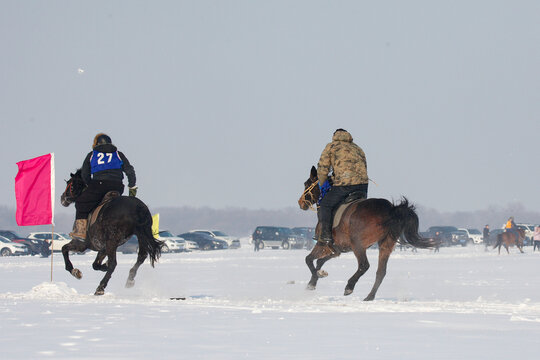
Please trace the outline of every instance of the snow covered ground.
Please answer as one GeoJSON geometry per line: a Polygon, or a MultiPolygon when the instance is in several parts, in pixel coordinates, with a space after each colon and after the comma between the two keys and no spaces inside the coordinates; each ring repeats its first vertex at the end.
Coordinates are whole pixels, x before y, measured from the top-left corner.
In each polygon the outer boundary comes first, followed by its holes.
{"type": "Polygon", "coordinates": [[[0,343],[4,359],[256,359],[512,359],[536,359],[540,350],[540,253],[529,247],[520,255],[514,247],[509,255],[484,250],[483,245],[460,248],[442,248],[438,254],[423,249],[416,252],[396,250],[390,259],[387,275],[374,302],[362,302],[373,284],[377,263],[377,250],[369,250],[371,268],[359,281],[353,294],[347,297],[342,296],[346,282],[356,269],[356,261],[351,253],[327,262],[328,277],[319,281],[317,290],[308,292],[305,288],[310,275],[304,261],[305,250],[265,250],[255,253],[246,243],[242,249],[180,254],[164,254],[153,270],[147,262],[141,267],[134,288],[124,289],[124,282],[136,256],[119,254],[119,264],[103,297],[92,295],[103,274],[92,270],[91,266],[95,253],[71,256],[74,265],[83,271],[83,280],[77,280],[63,269],[63,260],[59,254],[54,255],[53,282],[50,282],[50,259],[29,256],[0,258],[0,343]],[[168,298],[186,296],[186,300],[175,301],[168,298]]]}

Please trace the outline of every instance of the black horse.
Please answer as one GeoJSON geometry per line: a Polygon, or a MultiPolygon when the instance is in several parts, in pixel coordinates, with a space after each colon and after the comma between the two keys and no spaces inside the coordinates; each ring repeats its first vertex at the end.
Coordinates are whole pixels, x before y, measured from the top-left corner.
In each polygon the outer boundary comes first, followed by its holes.
{"type": "MultiPolygon", "coordinates": [[[[400,204],[395,205],[384,199],[371,198],[362,201],[354,202],[345,210],[338,225],[333,228],[333,233],[335,254],[328,246],[317,244],[305,260],[312,276],[308,284],[308,289],[314,290],[319,278],[327,276],[327,272],[321,269],[324,263],[330,259],[338,256],[343,252],[353,251],[357,259],[358,268],[345,287],[344,295],[350,295],[359,279],[370,267],[365,250],[374,244],[378,244],[379,252],[379,258],[376,279],[371,291],[364,300],[369,301],[374,299],[377,291],[386,274],[387,262],[399,238],[402,243],[410,245],[416,248],[434,248],[437,244],[436,240],[429,238],[423,238],[418,234],[419,220],[414,208],[404,197],[400,204]],[[317,265],[312,264],[317,259],[317,265]]],[[[307,210],[315,204],[320,194],[318,183],[317,170],[312,166],[310,177],[304,184],[305,189],[298,202],[301,210],[307,210]]]]}
{"type": "MultiPolygon", "coordinates": [[[[117,264],[116,257],[116,248],[126,242],[130,236],[137,235],[139,246],[137,261],[131,269],[125,287],[132,287],[138,268],[149,255],[152,267],[161,254],[162,243],[154,238],[152,232],[152,217],[148,208],[142,201],[135,197],[121,196],[115,196],[104,204],[95,220],[89,227],[85,241],[73,240],[62,247],[66,270],[78,279],[82,279],[82,272],[73,266],[69,258],[69,251],[81,252],[90,249],[98,252],[92,269],[107,272],[96,290],[95,295],[103,295],[104,291],[117,264]],[[109,258],[107,264],[102,264],[105,257],[109,258]]],[[[86,187],[79,169],[67,182],[67,186],[61,197],[61,204],[66,207],[73,203],[86,187]]]]}

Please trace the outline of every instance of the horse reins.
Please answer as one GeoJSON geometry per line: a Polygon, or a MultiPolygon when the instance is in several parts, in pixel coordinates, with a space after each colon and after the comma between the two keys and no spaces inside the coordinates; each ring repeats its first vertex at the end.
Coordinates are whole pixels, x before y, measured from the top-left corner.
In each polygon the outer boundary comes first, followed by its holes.
{"type": "MultiPolygon", "coordinates": [[[[305,200],[305,197],[306,193],[310,193],[311,196],[313,196],[310,192],[314,187],[318,185],[318,183],[316,180],[315,182],[305,189],[302,195],[302,198],[303,196],[305,202],[307,202],[307,200],[305,200]]],[[[308,210],[317,211],[318,206],[315,203],[311,203],[308,210]]]]}

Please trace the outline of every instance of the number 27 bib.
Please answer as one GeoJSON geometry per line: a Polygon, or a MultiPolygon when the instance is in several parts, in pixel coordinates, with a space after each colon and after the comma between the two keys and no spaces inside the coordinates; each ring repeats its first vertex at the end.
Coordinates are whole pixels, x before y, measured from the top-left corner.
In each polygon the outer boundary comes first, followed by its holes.
{"type": "Polygon", "coordinates": [[[122,169],[123,162],[120,158],[118,151],[111,153],[107,153],[101,152],[94,150],[90,160],[91,174],[101,171],[105,170],[118,169],[122,169]]]}

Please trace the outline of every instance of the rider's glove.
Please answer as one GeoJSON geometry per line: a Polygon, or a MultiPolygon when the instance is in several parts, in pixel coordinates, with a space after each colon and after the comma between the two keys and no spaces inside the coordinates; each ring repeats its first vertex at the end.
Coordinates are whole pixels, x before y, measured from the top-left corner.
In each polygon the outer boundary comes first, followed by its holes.
{"type": "Polygon", "coordinates": [[[136,186],[134,186],[129,188],[129,196],[133,196],[134,197],[136,196],[138,187],[136,186]]]}

